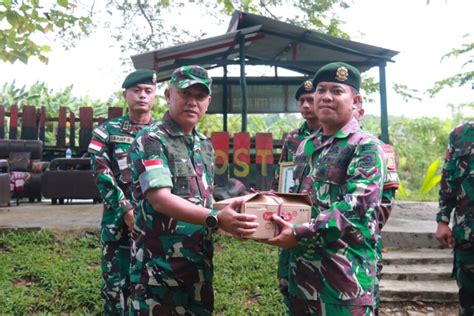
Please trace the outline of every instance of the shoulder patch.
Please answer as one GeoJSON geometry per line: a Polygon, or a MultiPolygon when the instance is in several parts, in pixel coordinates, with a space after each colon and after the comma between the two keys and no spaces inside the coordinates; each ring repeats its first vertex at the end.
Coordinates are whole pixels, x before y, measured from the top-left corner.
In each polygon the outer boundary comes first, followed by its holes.
{"type": "Polygon", "coordinates": [[[93,154],[100,153],[104,147],[105,144],[99,140],[93,139],[89,144],[88,148],[88,152],[93,153],[93,154]]]}
{"type": "Polygon", "coordinates": [[[107,142],[109,136],[106,130],[103,126],[102,126],[95,128],[93,131],[93,135],[97,138],[105,142],[107,142]]]}

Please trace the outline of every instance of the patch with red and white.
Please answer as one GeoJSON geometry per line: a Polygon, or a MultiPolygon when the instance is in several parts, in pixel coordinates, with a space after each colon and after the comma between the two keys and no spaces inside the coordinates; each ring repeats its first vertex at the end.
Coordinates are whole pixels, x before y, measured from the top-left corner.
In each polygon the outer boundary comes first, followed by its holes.
{"type": "Polygon", "coordinates": [[[89,143],[88,149],[95,152],[100,152],[104,145],[105,144],[97,140],[91,140],[90,145],[89,143]]]}
{"type": "Polygon", "coordinates": [[[144,160],[143,163],[145,167],[145,170],[148,171],[153,170],[159,168],[163,168],[163,161],[160,159],[154,159],[152,160],[144,160]]]}

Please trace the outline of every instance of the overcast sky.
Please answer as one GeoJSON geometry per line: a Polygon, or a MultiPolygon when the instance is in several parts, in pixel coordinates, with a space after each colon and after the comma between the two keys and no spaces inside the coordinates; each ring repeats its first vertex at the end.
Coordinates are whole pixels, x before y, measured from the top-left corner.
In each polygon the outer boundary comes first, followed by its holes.
{"type": "MultiPolygon", "coordinates": [[[[473,102],[474,98],[474,89],[469,85],[455,89],[448,89],[432,99],[425,96],[422,102],[414,101],[406,103],[391,90],[392,82],[408,85],[412,89],[424,91],[432,86],[435,81],[460,71],[463,60],[446,60],[441,63],[441,57],[454,47],[458,47],[469,40],[462,38],[467,32],[474,32],[473,25],[474,0],[430,0],[430,4],[426,5],[427,0],[356,0],[351,9],[340,12],[347,25],[342,29],[347,30],[353,40],[401,52],[394,59],[395,63],[390,63],[386,69],[388,96],[388,115],[403,115],[407,117],[434,116],[442,117],[450,114],[446,104],[451,103],[473,102]]],[[[16,80],[17,86],[29,86],[37,81],[43,81],[56,91],[70,84],[74,85],[74,96],[89,96],[105,100],[119,88],[128,69],[120,64],[120,51],[109,47],[110,42],[106,33],[99,32],[91,38],[82,41],[77,48],[66,52],[60,47],[54,45],[49,64],[44,65],[34,59],[27,65],[20,63],[11,64],[0,63],[0,84],[16,80]]],[[[213,27],[208,36],[223,34],[227,28],[226,24],[213,27]]],[[[380,115],[378,104],[367,104],[365,113],[380,115]]],[[[370,71],[378,81],[378,70],[374,69],[370,71]]]]}

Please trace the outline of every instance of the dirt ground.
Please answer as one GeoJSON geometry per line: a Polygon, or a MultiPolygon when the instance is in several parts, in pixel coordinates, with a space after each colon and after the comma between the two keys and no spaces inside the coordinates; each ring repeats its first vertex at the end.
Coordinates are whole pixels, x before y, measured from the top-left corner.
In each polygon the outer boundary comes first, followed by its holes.
{"type": "Polygon", "coordinates": [[[412,302],[401,303],[399,302],[383,302],[380,310],[378,315],[389,316],[432,316],[454,316],[458,315],[458,305],[455,303],[434,303],[412,302]]]}

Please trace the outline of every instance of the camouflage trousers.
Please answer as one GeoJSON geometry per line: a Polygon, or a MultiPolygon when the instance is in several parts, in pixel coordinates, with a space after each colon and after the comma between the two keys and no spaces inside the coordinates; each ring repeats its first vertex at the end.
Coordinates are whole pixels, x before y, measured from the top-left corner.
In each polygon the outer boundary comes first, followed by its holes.
{"type": "Polygon", "coordinates": [[[377,310],[380,306],[379,289],[381,278],[381,273],[383,268],[382,255],[382,251],[383,247],[381,233],[379,233],[376,237],[375,253],[376,265],[376,271],[374,289],[375,306],[377,310]]]}
{"type": "Polygon", "coordinates": [[[366,316],[370,316],[374,315],[374,308],[371,306],[348,306],[332,304],[326,304],[318,300],[314,300],[310,301],[295,297],[289,294],[289,265],[291,253],[291,250],[285,249],[280,250],[278,265],[278,270],[277,274],[279,282],[279,290],[283,297],[283,301],[285,305],[288,315],[293,315],[298,316],[298,315],[337,316],[350,316],[355,315],[366,316]]]}
{"type": "Polygon", "coordinates": [[[456,249],[454,256],[454,265],[453,274],[455,278],[459,288],[459,302],[460,306],[459,315],[465,316],[470,315],[474,315],[474,247],[470,248],[472,249],[464,250],[456,249]]]}
{"type": "Polygon", "coordinates": [[[214,300],[213,288],[211,282],[199,282],[186,287],[176,287],[154,286],[139,284],[132,284],[132,301],[130,311],[130,315],[211,315],[213,310],[214,300]]]}
{"type": "Polygon", "coordinates": [[[289,310],[287,310],[288,315],[293,315],[298,316],[303,315],[326,316],[374,316],[374,306],[348,305],[328,304],[324,303],[320,300],[306,300],[290,296],[288,300],[289,304],[289,310]]]}
{"type": "Polygon", "coordinates": [[[287,309],[291,308],[290,307],[289,302],[289,283],[288,279],[289,275],[289,268],[290,254],[291,250],[287,249],[280,249],[278,264],[277,276],[279,283],[279,290],[283,297],[283,301],[287,309]]]}
{"type": "Polygon", "coordinates": [[[130,240],[127,236],[118,241],[102,241],[101,267],[103,282],[102,281],[101,295],[104,300],[104,315],[128,315],[128,302],[130,295],[130,282],[129,278],[130,258],[130,240]]]}

